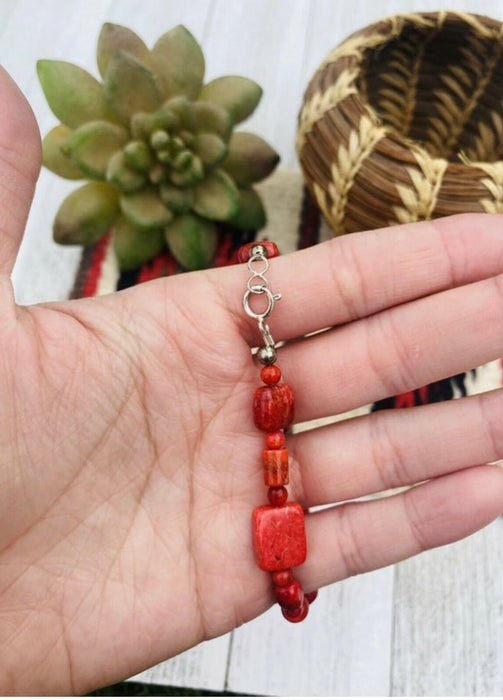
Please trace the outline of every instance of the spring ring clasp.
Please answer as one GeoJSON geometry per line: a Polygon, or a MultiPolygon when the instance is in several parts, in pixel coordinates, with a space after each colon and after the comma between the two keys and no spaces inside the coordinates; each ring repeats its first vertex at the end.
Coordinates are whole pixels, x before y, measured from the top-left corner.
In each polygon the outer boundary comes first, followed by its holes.
{"type": "Polygon", "coordinates": [[[243,306],[247,315],[257,321],[261,333],[263,337],[266,348],[274,348],[275,344],[267,324],[265,321],[273,311],[276,301],[281,300],[281,294],[272,292],[265,276],[269,268],[269,262],[267,258],[267,252],[264,246],[258,244],[251,249],[249,259],[247,264],[251,275],[248,281],[247,286],[243,299],[243,306]],[[266,307],[261,311],[252,310],[250,302],[253,295],[265,295],[266,299],[266,307]],[[257,267],[258,263],[262,267],[257,267]]]}
{"type": "Polygon", "coordinates": [[[281,294],[274,294],[269,288],[262,285],[256,285],[246,290],[243,300],[244,309],[248,316],[259,322],[259,328],[263,324],[265,320],[272,312],[274,308],[275,302],[281,299],[281,294]],[[260,295],[265,294],[267,298],[267,306],[262,312],[255,312],[250,305],[250,298],[252,294],[256,294],[260,295]]]}

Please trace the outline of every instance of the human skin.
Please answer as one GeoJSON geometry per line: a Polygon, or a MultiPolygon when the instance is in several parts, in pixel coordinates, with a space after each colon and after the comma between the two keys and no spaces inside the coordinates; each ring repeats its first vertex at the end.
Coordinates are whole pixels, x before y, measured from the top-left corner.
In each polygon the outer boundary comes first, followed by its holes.
{"type": "MultiPolygon", "coordinates": [[[[262,437],[252,423],[251,400],[260,373],[249,352],[259,341],[255,324],[241,310],[247,274],[243,265],[158,280],[106,297],[20,307],[15,304],[10,277],[40,166],[40,140],[34,117],[21,94],[5,72],[0,72],[0,579],[0,692],[5,695],[79,694],[119,680],[258,616],[274,602],[269,576],[255,565],[251,544],[250,518],[253,508],[265,502],[260,460],[262,437]]],[[[270,286],[284,295],[270,319],[275,339],[289,342],[278,351],[284,377],[295,389],[298,421],[333,415],[474,367],[503,355],[503,219],[498,216],[469,215],[352,235],[271,261],[270,286]],[[298,342],[303,335],[328,328],[325,332],[298,342]]],[[[382,412],[288,437],[292,477],[291,496],[306,508],[337,502],[341,504],[307,515],[308,560],[296,571],[306,591],[368,571],[466,536],[493,520],[503,509],[503,471],[489,463],[503,456],[503,392],[495,392],[430,406],[382,412]],[[416,483],[390,497],[354,502],[358,497],[416,483]]]]}

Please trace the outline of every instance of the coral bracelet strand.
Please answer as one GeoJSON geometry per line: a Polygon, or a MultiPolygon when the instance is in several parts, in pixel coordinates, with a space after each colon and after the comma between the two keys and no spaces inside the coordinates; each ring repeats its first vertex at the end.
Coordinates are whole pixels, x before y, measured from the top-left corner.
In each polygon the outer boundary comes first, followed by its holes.
{"type": "Polygon", "coordinates": [[[265,432],[265,447],[262,458],[264,482],[268,489],[268,505],[260,506],[253,511],[252,518],[253,547],[258,566],[263,570],[271,572],[277,601],[285,618],[291,622],[300,622],[307,616],[310,604],[316,598],[317,592],[305,594],[299,581],[294,577],[293,568],[305,562],[307,551],[304,510],[299,503],[288,501],[289,465],[288,450],[285,446],[285,431],[294,421],[294,395],[290,386],[281,382],[281,371],[275,363],[277,355],[275,344],[266,321],[281,295],[272,293],[265,275],[269,268],[269,259],[280,255],[276,244],[268,241],[259,241],[242,246],[238,253],[238,262],[247,262],[250,275],[243,300],[245,312],[258,323],[264,342],[257,354],[259,361],[264,365],[259,375],[264,385],[256,390],[253,399],[253,416],[256,427],[265,432]],[[251,301],[257,296],[263,297],[262,304],[265,308],[259,312],[252,310],[251,301]]]}

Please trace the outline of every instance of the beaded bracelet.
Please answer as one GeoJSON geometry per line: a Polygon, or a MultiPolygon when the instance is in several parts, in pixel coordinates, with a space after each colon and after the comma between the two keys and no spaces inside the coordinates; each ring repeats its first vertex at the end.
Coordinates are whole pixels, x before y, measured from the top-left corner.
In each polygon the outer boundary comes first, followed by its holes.
{"type": "Polygon", "coordinates": [[[257,507],[252,513],[252,529],[253,545],[257,564],[262,570],[271,572],[277,601],[281,607],[283,616],[290,622],[300,622],[307,616],[310,604],[317,597],[317,591],[305,594],[299,581],[294,577],[292,569],[305,561],[307,553],[304,510],[298,502],[288,502],[289,464],[288,450],[285,446],[285,430],[292,424],[294,417],[294,395],[290,386],[281,382],[281,369],[275,364],[277,356],[276,346],[266,320],[282,295],[272,293],[265,275],[269,268],[269,259],[280,254],[275,242],[260,241],[243,245],[237,254],[239,262],[247,262],[250,275],[243,299],[244,311],[257,322],[265,344],[257,352],[258,359],[264,366],[259,374],[264,385],[256,390],[253,399],[253,416],[256,427],[265,432],[265,447],[262,458],[264,482],[268,489],[268,505],[257,507]],[[259,312],[253,310],[250,303],[254,295],[265,295],[265,309],[259,312]]]}

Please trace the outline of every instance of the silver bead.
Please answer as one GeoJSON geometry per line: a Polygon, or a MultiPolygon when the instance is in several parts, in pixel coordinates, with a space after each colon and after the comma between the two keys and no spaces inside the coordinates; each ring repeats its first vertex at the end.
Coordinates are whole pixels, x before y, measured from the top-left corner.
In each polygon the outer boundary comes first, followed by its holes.
{"type": "Polygon", "coordinates": [[[266,345],[268,346],[263,347],[258,350],[258,358],[260,363],[266,365],[271,365],[275,363],[277,358],[277,354],[276,349],[272,346],[266,345]]]}
{"type": "Polygon", "coordinates": [[[262,245],[261,244],[257,244],[252,247],[250,251],[250,258],[255,257],[266,257],[267,259],[267,252],[266,248],[262,245]]]}

